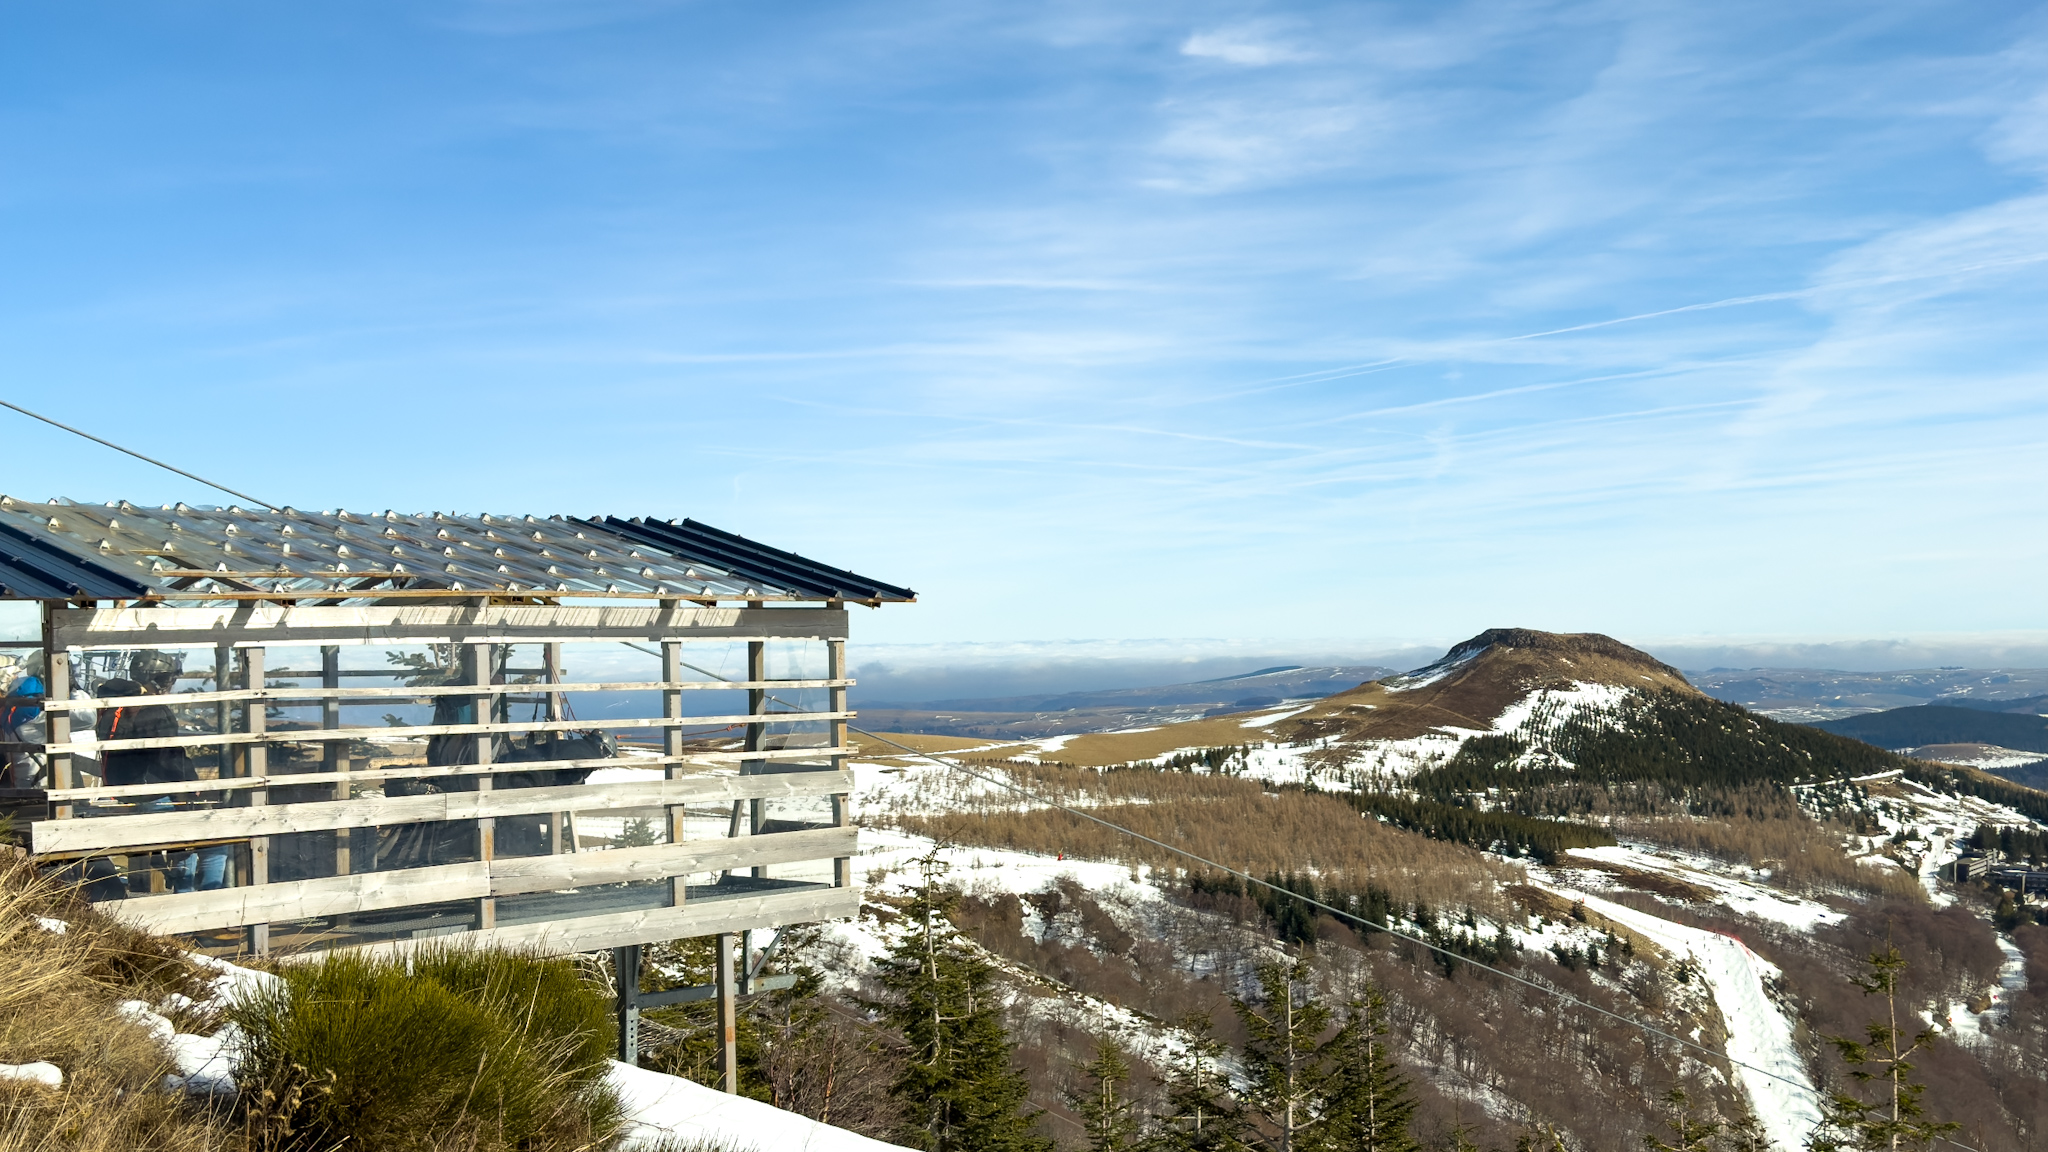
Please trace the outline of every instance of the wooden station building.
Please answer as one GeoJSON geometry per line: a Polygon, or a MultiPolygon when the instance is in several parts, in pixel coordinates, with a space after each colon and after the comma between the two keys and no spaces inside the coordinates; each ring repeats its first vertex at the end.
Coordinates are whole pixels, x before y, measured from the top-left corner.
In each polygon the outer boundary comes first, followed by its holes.
{"type": "Polygon", "coordinates": [[[686,520],[379,513],[0,500],[0,659],[14,688],[0,706],[7,776],[0,800],[36,859],[75,878],[114,915],[218,954],[400,948],[423,938],[566,954],[856,915],[847,741],[847,606],[912,602],[914,593],[686,520]]]}

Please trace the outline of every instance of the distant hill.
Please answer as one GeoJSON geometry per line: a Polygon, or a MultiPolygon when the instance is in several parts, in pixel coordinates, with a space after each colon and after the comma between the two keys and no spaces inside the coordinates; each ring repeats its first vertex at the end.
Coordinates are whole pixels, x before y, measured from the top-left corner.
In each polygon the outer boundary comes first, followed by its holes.
{"type": "Polygon", "coordinates": [[[1016,740],[1169,725],[1215,715],[1269,707],[1285,701],[1322,698],[1395,671],[1382,666],[1305,666],[1283,665],[1210,680],[1154,686],[996,698],[951,699],[911,704],[862,704],[863,723],[879,730],[999,740],[1016,740]]]}
{"type": "Polygon", "coordinates": [[[1340,734],[1347,739],[1411,739],[1446,728],[1488,731],[1507,710],[1539,690],[1569,690],[1586,683],[1628,689],[1666,689],[1685,696],[1700,695],[1680,671],[1610,637],[1595,633],[1563,634],[1516,628],[1492,628],[1452,648],[1442,659],[1415,671],[1375,681],[1332,696],[1287,724],[1319,739],[1340,734]]]}
{"type": "Polygon", "coordinates": [[[1816,723],[1811,726],[1893,750],[1951,744],[1987,744],[2010,749],[2048,754],[2048,719],[2037,715],[1940,704],[1898,708],[1816,723]]]}
{"type": "Polygon", "coordinates": [[[1944,698],[1941,705],[1983,711],[2035,715],[2048,714],[2048,694],[2008,699],[1944,698]]]}
{"type": "Polygon", "coordinates": [[[1086,709],[1200,705],[1254,708],[1286,700],[1327,696],[1396,671],[1382,666],[1314,666],[1282,665],[1227,677],[1168,685],[996,698],[950,699],[904,704],[881,704],[868,706],[985,713],[1053,712],[1086,709]]]}
{"type": "Polygon", "coordinates": [[[2048,710],[2048,668],[1936,668],[1865,672],[1810,668],[1712,668],[1687,672],[1688,679],[1703,692],[1777,719],[1808,723],[1894,708],[1931,704],[2001,711],[2034,702],[2033,711],[2048,710]]]}

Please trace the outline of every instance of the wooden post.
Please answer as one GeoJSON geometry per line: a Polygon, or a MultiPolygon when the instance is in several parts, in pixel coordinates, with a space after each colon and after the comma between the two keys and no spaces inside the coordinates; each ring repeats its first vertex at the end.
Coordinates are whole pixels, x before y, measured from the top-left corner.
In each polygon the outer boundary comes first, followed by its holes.
{"type": "MultiPolygon", "coordinates": [[[[322,673],[322,686],[331,689],[340,688],[340,647],[331,645],[321,647],[322,673]]],[[[343,876],[351,873],[351,830],[343,829],[336,832],[334,875],[343,876]]],[[[340,771],[348,762],[346,745],[336,741],[323,743],[323,770],[331,774],[340,771]]],[[[340,727],[341,705],[337,698],[329,698],[322,701],[322,728],[335,729],[340,727]]],[[[346,800],[350,798],[350,785],[346,781],[334,784],[333,799],[346,800]]]]}
{"type": "MultiPolygon", "coordinates": [[[[71,695],[70,665],[68,651],[55,645],[50,615],[59,602],[44,601],[43,608],[46,694],[49,700],[68,700],[71,695]]],[[[46,744],[68,744],[71,734],[71,712],[54,710],[44,710],[46,744]]],[[[70,788],[75,786],[72,757],[68,754],[48,754],[49,785],[53,788],[70,788]]],[[[54,806],[53,819],[67,819],[73,816],[73,806],[66,803],[54,806]]]]}
{"type": "MultiPolygon", "coordinates": [[[[751,681],[761,682],[766,680],[765,642],[755,641],[748,645],[748,676],[751,681]]],[[[748,801],[747,835],[760,835],[764,821],[764,801],[759,799],[748,801]]],[[[766,723],[755,722],[747,726],[747,750],[762,751],[766,742],[766,723]]],[[[749,715],[762,715],[768,712],[769,692],[764,689],[749,690],[749,715]]],[[[757,761],[750,765],[742,763],[741,774],[765,771],[765,762],[757,761]]],[[[757,878],[766,878],[768,870],[765,866],[755,866],[751,874],[757,878]]]]}
{"type": "Polygon", "coordinates": [[[639,994],[641,946],[636,944],[612,949],[615,979],[617,986],[618,1038],[618,1061],[631,1066],[638,1066],[639,1052],[638,1038],[640,1009],[638,1003],[639,994]]]}
{"type": "MultiPolygon", "coordinates": [[[[270,837],[252,837],[249,843],[249,881],[251,885],[268,884],[270,837]]],[[[264,687],[265,648],[256,646],[240,650],[243,664],[243,688],[258,689],[264,687]]],[[[261,733],[267,730],[267,707],[262,700],[249,700],[243,706],[245,732],[261,733]]],[[[267,774],[267,749],[261,742],[244,745],[245,763],[250,777],[267,774]]],[[[249,925],[248,945],[251,952],[261,956],[269,951],[268,922],[249,925]]],[[[249,791],[250,806],[268,806],[267,787],[249,791]]]]}
{"type": "Polygon", "coordinates": [[[730,933],[717,935],[717,964],[716,987],[717,1013],[720,1042],[719,1066],[723,1077],[723,1089],[730,1094],[738,1094],[737,1019],[737,1002],[733,952],[736,937],[730,933]]]}
{"type": "MultiPolygon", "coordinates": [[[[842,680],[846,678],[846,659],[845,640],[827,640],[827,679],[842,680]]],[[[839,792],[831,797],[833,826],[845,827],[851,824],[851,795],[839,792]]],[[[833,884],[837,887],[848,887],[851,883],[851,858],[841,857],[833,860],[833,884]]],[[[848,723],[844,720],[829,721],[830,746],[835,749],[845,747],[848,737],[848,723]]],[[[848,691],[843,687],[828,688],[828,712],[843,712],[847,710],[848,691]]],[[[830,760],[834,771],[843,770],[846,757],[835,754],[830,760]]]]}
{"type": "MultiPolygon", "coordinates": [[[[663,717],[673,722],[664,728],[664,755],[678,758],[683,752],[683,735],[681,727],[682,695],[681,690],[664,690],[663,695],[663,717]]],[[[674,683],[681,681],[681,642],[668,639],[661,644],[661,674],[663,682],[674,683]]],[[[686,838],[685,824],[687,809],[683,804],[667,807],[668,837],[670,844],[681,844],[686,838]]],[[[677,876],[670,879],[670,906],[682,906],[686,900],[687,876],[677,876]]],[[[684,773],[684,765],[670,762],[665,773],[669,779],[679,779],[684,773]]],[[[664,600],[663,608],[674,608],[676,601],[664,600]]]]}
{"type": "MultiPolygon", "coordinates": [[[[550,849],[553,854],[577,851],[572,814],[568,812],[554,813],[550,838],[550,849]]],[[[562,645],[558,641],[543,644],[543,679],[548,686],[561,684],[562,662],[562,645]]],[[[558,694],[547,692],[544,696],[546,719],[551,722],[561,720],[563,716],[562,697],[558,694]]]]}
{"type": "MultiPolygon", "coordinates": [[[[485,688],[490,686],[493,668],[494,646],[486,642],[465,646],[471,673],[470,683],[485,688]]],[[[495,818],[483,817],[478,820],[478,858],[487,863],[495,857],[495,818]]],[[[474,722],[484,724],[495,721],[495,697],[486,691],[473,696],[474,722]]],[[[476,736],[476,764],[483,765],[493,764],[495,733],[484,732],[476,736]]],[[[495,928],[495,898],[487,896],[478,899],[478,926],[481,931],[495,928]]],[[[493,791],[493,779],[488,773],[476,776],[478,792],[493,791]]]]}

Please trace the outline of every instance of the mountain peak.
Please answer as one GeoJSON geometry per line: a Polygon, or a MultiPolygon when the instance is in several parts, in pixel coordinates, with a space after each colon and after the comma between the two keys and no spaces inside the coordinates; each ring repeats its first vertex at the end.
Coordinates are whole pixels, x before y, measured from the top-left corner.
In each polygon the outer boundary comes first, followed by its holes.
{"type": "Polygon", "coordinates": [[[1453,647],[1439,664],[1454,662],[1462,663],[1489,649],[1517,650],[1553,654],[1566,658],[1589,658],[1654,669],[1658,674],[1683,681],[1683,674],[1677,669],[1658,661],[1646,653],[1600,633],[1556,633],[1524,628],[1491,628],[1453,647]]]}
{"type": "Polygon", "coordinates": [[[1329,698],[1300,718],[1298,727],[1347,732],[1358,738],[1405,739],[1447,729],[1488,731],[1507,710],[1540,690],[1570,690],[1589,684],[1642,691],[1672,690],[1689,695],[1698,694],[1680,671],[1606,635],[1594,633],[1555,633],[1523,628],[1493,628],[1452,647],[1443,658],[1412,672],[1379,680],[1329,698]]]}

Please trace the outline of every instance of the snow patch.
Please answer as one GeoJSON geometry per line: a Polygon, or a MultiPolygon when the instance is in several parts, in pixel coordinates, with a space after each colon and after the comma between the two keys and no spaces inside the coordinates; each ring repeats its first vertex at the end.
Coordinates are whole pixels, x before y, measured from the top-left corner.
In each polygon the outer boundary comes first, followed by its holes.
{"type": "Polygon", "coordinates": [[[1781,1149],[1804,1148],[1807,1136],[1822,1120],[1815,1092],[1794,1041],[1792,1024],[1765,992],[1765,980],[1779,977],[1781,972],[1734,937],[1678,924],[1586,893],[1558,892],[1582,901],[1587,908],[1644,936],[1674,956],[1690,956],[1698,964],[1730,1033],[1724,1048],[1730,1060],[1740,1062],[1734,1069],[1763,1128],[1781,1149]]]}
{"type": "Polygon", "coordinates": [[[38,1084],[47,1088],[57,1089],[63,1087],[63,1073],[57,1066],[48,1062],[39,1061],[23,1064],[10,1064],[0,1063],[0,1080],[21,1081],[38,1084]]]}
{"type": "Polygon", "coordinates": [[[686,1080],[612,1061],[608,1062],[607,1081],[620,1097],[625,1117],[625,1135],[620,1147],[627,1152],[654,1149],[667,1140],[686,1144],[694,1141],[769,1152],[873,1152],[901,1147],[827,1125],[746,1097],[731,1095],[686,1080]]]}
{"type": "Polygon", "coordinates": [[[1770,873],[1701,856],[1663,848],[1653,851],[1630,845],[1568,849],[1567,856],[1601,861],[1670,877],[1713,893],[1715,902],[1739,913],[1800,930],[1839,923],[1845,915],[1813,900],[1796,897],[1762,883],[1770,873]]]}
{"type": "Polygon", "coordinates": [[[1267,727],[1279,721],[1293,717],[1309,710],[1312,705],[1304,705],[1291,709],[1275,712],[1249,719],[1240,722],[1240,727],[1248,729],[1267,727]]]}

